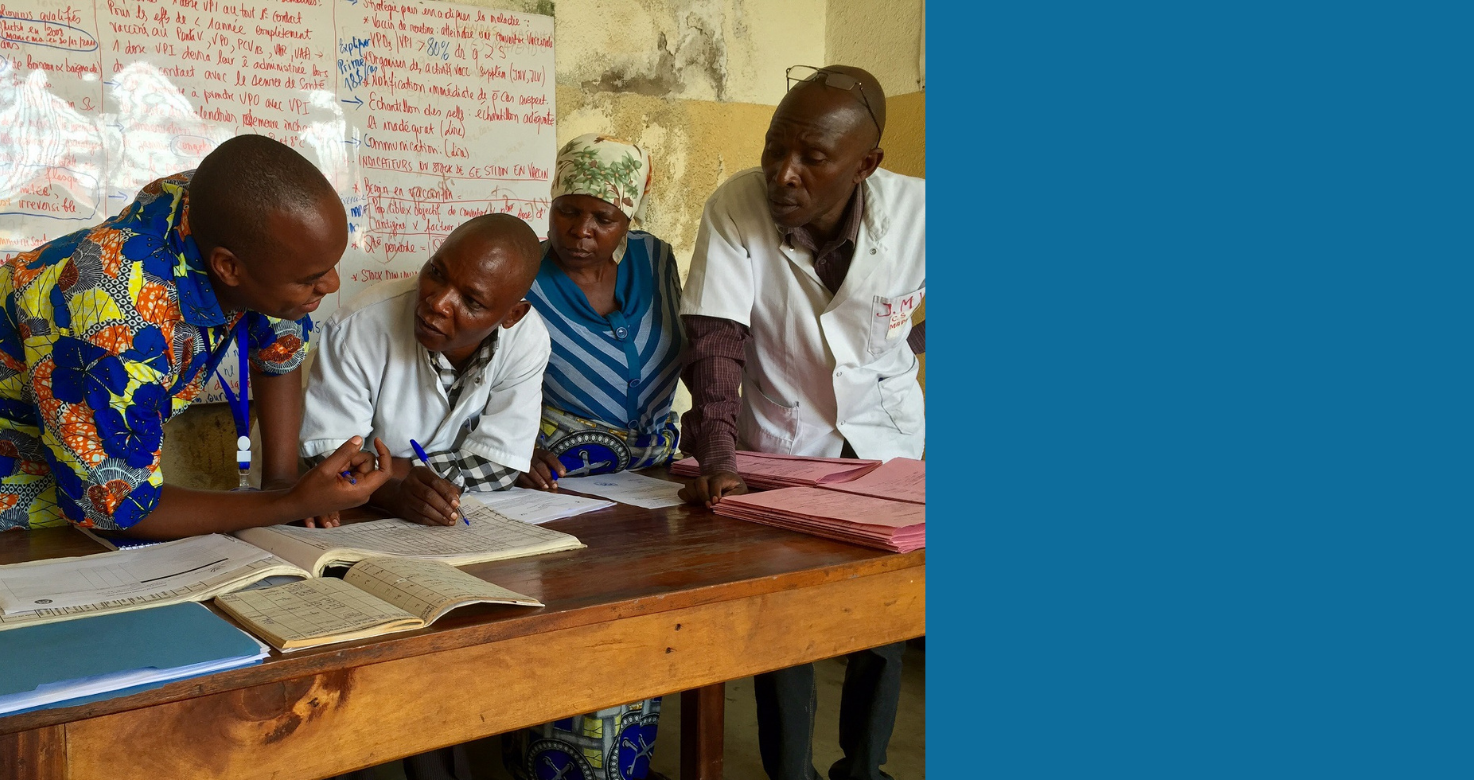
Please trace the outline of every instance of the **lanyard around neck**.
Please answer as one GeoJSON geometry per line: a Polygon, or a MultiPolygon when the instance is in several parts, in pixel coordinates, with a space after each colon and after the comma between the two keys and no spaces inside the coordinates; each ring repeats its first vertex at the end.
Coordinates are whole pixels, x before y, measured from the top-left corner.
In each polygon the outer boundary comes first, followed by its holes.
{"type": "Polygon", "coordinates": [[[232,414],[237,434],[237,456],[238,466],[242,473],[248,471],[251,465],[249,399],[249,367],[247,347],[246,318],[244,315],[234,331],[238,361],[238,391],[234,393],[217,366],[216,373],[232,414]]]}

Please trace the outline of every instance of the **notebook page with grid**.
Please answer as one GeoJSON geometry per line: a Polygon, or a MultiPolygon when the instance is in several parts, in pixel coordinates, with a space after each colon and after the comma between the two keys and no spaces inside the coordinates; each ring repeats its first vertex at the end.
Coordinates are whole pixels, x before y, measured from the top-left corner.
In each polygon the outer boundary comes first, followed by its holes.
{"type": "Polygon", "coordinates": [[[499,603],[532,606],[544,606],[536,599],[514,592],[442,563],[408,558],[370,558],[355,564],[344,577],[345,582],[422,619],[428,624],[450,609],[473,603],[499,603]]]}
{"type": "Polygon", "coordinates": [[[423,627],[423,620],[336,578],[315,578],[286,585],[225,595],[216,599],[216,604],[281,651],[423,627]]]}

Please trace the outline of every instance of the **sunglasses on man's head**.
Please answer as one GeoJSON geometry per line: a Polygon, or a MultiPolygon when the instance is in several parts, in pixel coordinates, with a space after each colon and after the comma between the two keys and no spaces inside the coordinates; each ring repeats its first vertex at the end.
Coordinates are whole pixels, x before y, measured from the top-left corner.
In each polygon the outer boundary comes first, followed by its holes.
{"type": "Polygon", "coordinates": [[[883,133],[866,94],[862,82],[850,75],[804,65],[796,65],[788,68],[786,73],[789,91],[798,83],[816,82],[831,87],[847,91],[858,91],[859,98],[865,107],[877,129],[878,137],[883,133]]]}

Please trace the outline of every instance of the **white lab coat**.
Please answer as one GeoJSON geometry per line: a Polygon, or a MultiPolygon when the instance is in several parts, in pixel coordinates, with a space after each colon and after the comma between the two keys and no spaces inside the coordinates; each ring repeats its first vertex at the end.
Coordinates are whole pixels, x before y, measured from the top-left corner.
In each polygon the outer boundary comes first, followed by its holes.
{"type": "Polygon", "coordinates": [[[713,194],[705,206],[680,314],[726,318],[749,326],[752,337],[745,364],[738,428],[739,448],[775,453],[831,457],[839,455],[846,439],[860,458],[921,457],[925,444],[925,407],[917,376],[918,360],[907,345],[911,314],[925,295],[925,180],[878,170],[865,181],[864,214],[851,267],[838,293],[832,295],[815,274],[811,252],[787,246],[767,210],[765,182],[760,168],[736,174],[713,194]]]}
{"type": "Polygon", "coordinates": [[[306,398],[300,448],[306,458],[330,452],[354,435],[364,436],[369,450],[374,436],[381,437],[395,457],[415,457],[409,439],[416,439],[428,452],[467,451],[519,471],[528,471],[541,415],[543,373],[550,356],[550,336],[537,311],[531,311],[514,326],[501,330],[494,355],[478,378],[463,390],[454,410],[426,351],[415,338],[413,326],[417,279],[413,277],[376,284],[336,311],[320,330],[306,398]]]}

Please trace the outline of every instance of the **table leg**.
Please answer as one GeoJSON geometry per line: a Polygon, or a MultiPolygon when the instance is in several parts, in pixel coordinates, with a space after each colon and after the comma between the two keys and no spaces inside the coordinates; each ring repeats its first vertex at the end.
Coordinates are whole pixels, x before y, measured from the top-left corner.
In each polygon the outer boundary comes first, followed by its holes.
{"type": "Polygon", "coordinates": [[[705,687],[684,691],[681,695],[681,780],[722,780],[723,762],[725,683],[717,683],[705,687]]]}

